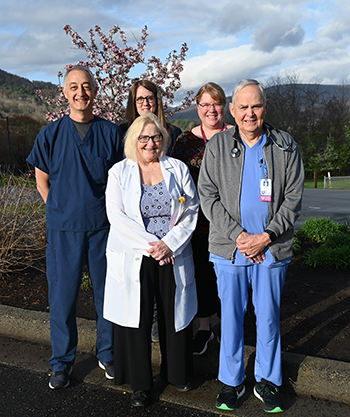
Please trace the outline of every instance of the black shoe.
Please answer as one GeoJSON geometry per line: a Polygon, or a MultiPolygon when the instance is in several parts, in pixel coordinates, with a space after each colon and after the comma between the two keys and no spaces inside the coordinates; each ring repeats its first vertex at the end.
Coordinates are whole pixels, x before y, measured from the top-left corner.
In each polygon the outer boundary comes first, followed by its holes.
{"type": "Polygon", "coordinates": [[[105,377],[108,379],[114,379],[114,363],[113,361],[103,362],[100,359],[98,362],[99,367],[105,371],[105,377]]]}
{"type": "Polygon", "coordinates": [[[205,331],[207,330],[199,330],[193,340],[193,355],[201,355],[206,352],[208,345],[208,343],[212,340],[213,340],[214,336],[213,332],[211,330],[205,331]]]}
{"type": "Polygon", "coordinates": [[[69,386],[70,383],[69,378],[73,370],[73,368],[71,365],[70,368],[66,370],[62,371],[54,371],[50,378],[49,385],[50,388],[53,389],[65,388],[69,386]]]}
{"type": "Polygon", "coordinates": [[[264,411],[270,413],[276,413],[283,412],[283,401],[279,393],[278,387],[272,383],[264,379],[260,382],[256,382],[254,389],[254,394],[257,398],[263,402],[264,406],[264,411]]]}
{"type": "Polygon", "coordinates": [[[143,407],[147,405],[148,403],[148,397],[145,391],[141,390],[140,390],[133,392],[131,399],[131,405],[134,407],[143,407]]]}
{"type": "Polygon", "coordinates": [[[222,410],[235,410],[238,406],[238,399],[243,396],[245,392],[245,387],[243,382],[241,385],[234,387],[223,384],[217,397],[216,407],[222,410]]]}
{"type": "Polygon", "coordinates": [[[184,385],[173,385],[175,389],[179,391],[180,392],[187,392],[191,390],[192,388],[192,386],[190,382],[188,382],[184,385]]]}

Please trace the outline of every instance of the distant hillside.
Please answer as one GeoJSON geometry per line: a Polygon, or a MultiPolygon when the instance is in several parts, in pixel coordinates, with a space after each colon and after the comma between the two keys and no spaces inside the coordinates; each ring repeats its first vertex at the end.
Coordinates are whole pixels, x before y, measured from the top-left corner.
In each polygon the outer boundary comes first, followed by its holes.
{"type": "MultiPolygon", "coordinates": [[[[317,91],[318,94],[322,95],[323,100],[328,101],[334,96],[339,96],[344,92],[344,88],[348,96],[349,101],[350,99],[350,85],[333,85],[311,84],[296,84],[296,92],[301,94],[304,90],[310,90],[317,91]]],[[[196,105],[192,105],[192,106],[184,110],[175,113],[171,120],[187,120],[190,122],[200,122],[197,111],[196,105]]],[[[226,96],[227,104],[226,102],[225,113],[227,119],[230,115],[229,108],[229,104],[232,100],[231,96],[226,96]]],[[[268,87],[265,91],[268,99],[275,94],[273,90],[277,87],[268,87]]],[[[284,89],[288,91],[288,85],[279,86],[281,93],[284,89]]]]}
{"type": "Polygon", "coordinates": [[[45,122],[46,106],[39,98],[36,93],[36,90],[41,89],[44,95],[57,94],[57,86],[51,83],[38,81],[34,81],[32,82],[25,78],[14,75],[0,69],[0,111],[4,117],[19,114],[29,116],[38,121],[45,122]]]}
{"type": "MultiPolygon", "coordinates": [[[[28,79],[11,74],[0,69],[0,111],[4,117],[18,114],[29,116],[41,122],[46,122],[45,115],[47,111],[47,106],[39,98],[36,93],[39,88],[45,96],[57,94],[57,86],[51,83],[38,81],[31,82],[28,79]]],[[[296,91],[301,93],[306,90],[313,90],[322,95],[324,100],[328,100],[333,96],[339,95],[346,90],[350,98],[350,86],[310,84],[296,84],[296,91]]],[[[186,120],[190,123],[199,123],[196,106],[193,105],[188,108],[175,113],[171,120],[186,120]]],[[[230,123],[232,119],[229,110],[229,104],[231,101],[231,95],[227,99],[227,104],[225,109],[226,121],[230,123]]],[[[273,96],[275,87],[266,88],[266,93],[268,98],[273,96]]],[[[281,93],[284,89],[288,90],[288,85],[279,86],[281,93]]]]}

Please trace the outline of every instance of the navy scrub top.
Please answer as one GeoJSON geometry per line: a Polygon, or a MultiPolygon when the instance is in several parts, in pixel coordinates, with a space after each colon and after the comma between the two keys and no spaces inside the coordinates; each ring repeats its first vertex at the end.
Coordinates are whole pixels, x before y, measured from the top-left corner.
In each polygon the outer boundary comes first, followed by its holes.
{"type": "Polygon", "coordinates": [[[27,160],[31,164],[49,175],[50,189],[46,205],[46,214],[47,228],[52,230],[67,231],[95,231],[109,227],[105,207],[105,190],[107,181],[108,171],[114,164],[122,159],[123,152],[122,145],[122,133],[118,126],[111,122],[95,116],[83,141],[69,116],[65,116],[43,128],[39,133],[33,148],[27,160]]]}

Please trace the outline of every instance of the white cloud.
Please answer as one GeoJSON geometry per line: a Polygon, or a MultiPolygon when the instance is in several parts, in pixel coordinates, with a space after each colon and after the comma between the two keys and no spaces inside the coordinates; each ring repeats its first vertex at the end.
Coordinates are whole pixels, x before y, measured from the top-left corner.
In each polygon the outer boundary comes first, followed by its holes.
{"type": "Polygon", "coordinates": [[[68,23],[85,39],[89,39],[88,30],[99,24],[105,33],[116,23],[125,31],[130,42],[134,42],[133,33],[139,39],[141,30],[146,23],[150,34],[146,51],[147,56],[156,55],[164,59],[168,52],[174,49],[179,51],[182,43],[186,42],[190,48],[182,77],[183,90],[196,90],[207,81],[216,81],[230,94],[235,82],[247,77],[257,78],[262,82],[278,72],[286,70],[298,73],[303,83],[314,79],[326,83],[339,83],[349,79],[350,59],[350,37],[348,27],[350,16],[350,5],[348,0],[296,0],[286,3],[276,0],[218,0],[209,4],[198,0],[165,0],[155,6],[154,1],[148,0],[127,2],[123,0],[90,0],[62,0],[58,2],[43,0],[19,0],[15,2],[0,0],[0,69],[32,79],[36,76],[56,83],[56,73],[67,64],[86,58],[85,53],[72,48],[71,38],[64,33],[63,28],[68,23]]]}

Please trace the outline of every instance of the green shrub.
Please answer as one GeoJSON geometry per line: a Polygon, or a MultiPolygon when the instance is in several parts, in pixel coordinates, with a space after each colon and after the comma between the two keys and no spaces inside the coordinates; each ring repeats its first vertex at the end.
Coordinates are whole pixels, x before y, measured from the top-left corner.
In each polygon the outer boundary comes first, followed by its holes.
{"type": "Polygon", "coordinates": [[[348,228],[347,224],[343,224],[334,222],[327,218],[320,218],[318,219],[309,219],[303,223],[300,230],[299,235],[302,240],[310,240],[319,243],[323,243],[332,236],[338,234],[347,233],[348,228]]]}
{"type": "Polygon", "coordinates": [[[82,277],[81,288],[84,291],[88,291],[92,289],[92,286],[90,278],[88,274],[89,273],[84,272],[82,277]]]}
{"type": "Polygon", "coordinates": [[[325,267],[346,268],[350,265],[350,245],[345,245],[333,248],[330,248],[326,245],[321,245],[323,246],[311,248],[304,256],[306,264],[310,266],[316,267],[320,266],[325,267]]]}
{"type": "Polygon", "coordinates": [[[308,250],[303,257],[307,265],[315,267],[326,267],[345,268],[350,266],[350,235],[347,224],[343,224],[334,222],[327,218],[322,218],[318,219],[311,219],[303,223],[299,232],[297,232],[297,236],[304,241],[310,241],[316,243],[316,246],[308,250]]]}
{"type": "Polygon", "coordinates": [[[300,241],[298,232],[295,232],[294,236],[293,247],[293,254],[298,254],[300,252],[301,248],[301,241],[300,241]]]}

